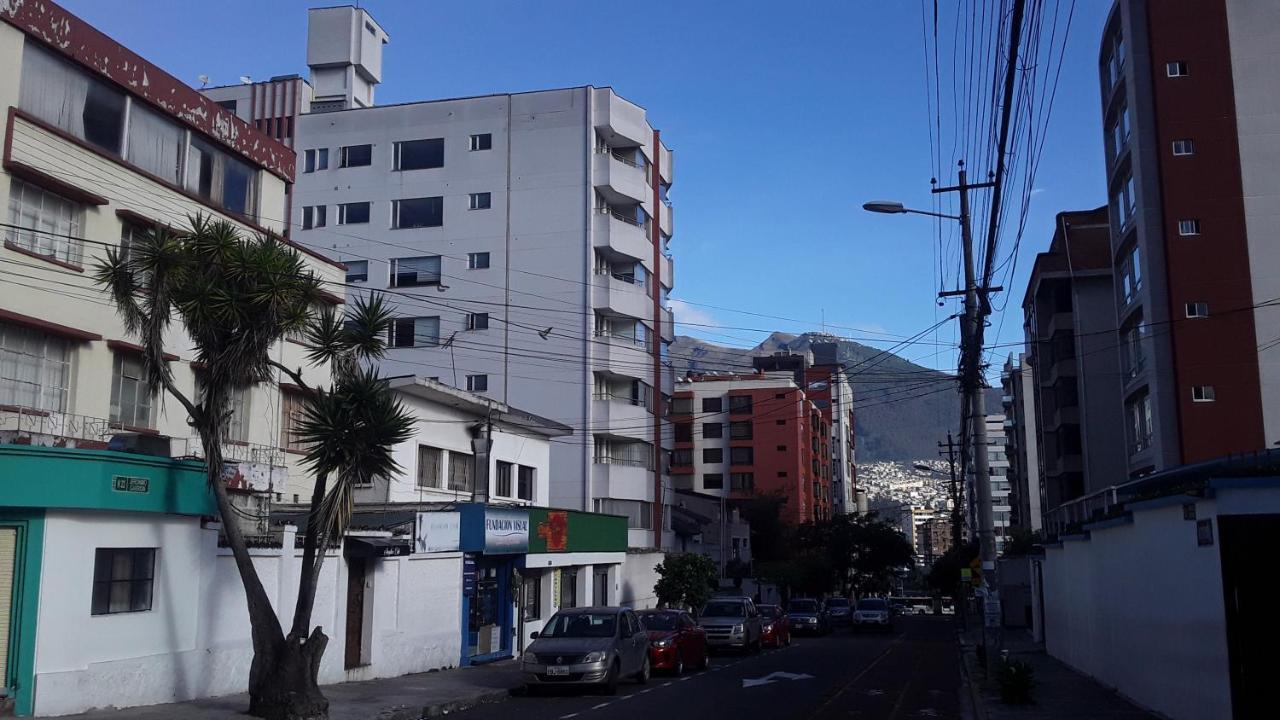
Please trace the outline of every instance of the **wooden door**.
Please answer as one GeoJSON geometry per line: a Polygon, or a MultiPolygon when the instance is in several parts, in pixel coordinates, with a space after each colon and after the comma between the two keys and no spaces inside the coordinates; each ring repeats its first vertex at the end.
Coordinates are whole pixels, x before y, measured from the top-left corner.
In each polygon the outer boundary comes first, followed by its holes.
{"type": "Polygon", "coordinates": [[[362,665],[362,651],[364,631],[363,625],[364,611],[365,560],[352,558],[348,560],[348,572],[345,643],[345,668],[350,669],[362,665]]]}

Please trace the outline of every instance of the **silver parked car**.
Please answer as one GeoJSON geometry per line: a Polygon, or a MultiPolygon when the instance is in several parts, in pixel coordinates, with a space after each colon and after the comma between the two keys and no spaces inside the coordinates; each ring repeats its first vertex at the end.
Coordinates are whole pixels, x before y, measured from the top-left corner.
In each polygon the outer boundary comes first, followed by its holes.
{"type": "Polygon", "coordinates": [[[761,645],[762,626],[758,611],[751,599],[744,597],[720,597],[709,601],[703,609],[698,621],[699,625],[706,631],[706,642],[709,649],[727,648],[744,650],[753,652],[759,650],[761,645]]]}
{"type": "Polygon", "coordinates": [[[879,598],[865,598],[858,601],[853,616],[853,626],[855,630],[866,629],[877,629],[887,631],[892,631],[892,620],[890,606],[886,600],[879,598]]]}
{"type": "Polygon", "coordinates": [[[630,609],[614,607],[592,607],[560,610],[549,620],[542,631],[531,633],[533,641],[522,656],[522,678],[528,691],[547,686],[580,685],[600,685],[610,694],[615,693],[621,677],[633,677],[640,683],[646,683],[650,677],[649,638],[636,615],[630,609]]]}

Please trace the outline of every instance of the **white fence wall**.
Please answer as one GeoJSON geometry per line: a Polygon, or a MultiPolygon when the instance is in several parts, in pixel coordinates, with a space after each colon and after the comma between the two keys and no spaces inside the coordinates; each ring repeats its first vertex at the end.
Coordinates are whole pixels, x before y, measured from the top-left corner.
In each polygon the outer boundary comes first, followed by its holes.
{"type": "Polygon", "coordinates": [[[1132,522],[1091,530],[1088,539],[1067,540],[1058,547],[1047,547],[1043,567],[1043,582],[1046,648],[1050,654],[1143,705],[1175,720],[1218,720],[1230,716],[1231,707],[1220,549],[1217,538],[1218,514],[1280,513],[1280,490],[1260,489],[1218,489],[1216,497],[1196,501],[1196,517],[1214,519],[1215,544],[1198,546],[1195,522],[1183,519],[1182,503],[1188,496],[1159,507],[1159,501],[1135,509],[1132,522]]]}
{"type": "MultiPolygon", "coordinates": [[[[36,715],[60,715],[107,707],[131,707],[243,692],[247,687],[252,651],[244,593],[229,550],[217,548],[217,530],[201,528],[198,519],[137,513],[50,511],[46,518],[36,655],[36,715]],[[146,612],[93,616],[90,603],[95,549],[102,547],[157,547],[152,609],[146,612]]],[[[456,666],[460,657],[461,554],[449,553],[373,560],[365,600],[374,605],[370,665],[349,671],[344,670],[347,563],[335,552],[324,561],[312,620],[331,637],[320,670],[321,684],[392,676],[456,666]]],[[[301,550],[261,549],[252,552],[261,579],[287,630],[296,598],[301,550]]],[[[292,534],[286,534],[286,548],[292,548],[292,534]]]]}
{"type": "Polygon", "coordinates": [[[654,567],[664,559],[664,553],[655,551],[647,552],[633,552],[627,552],[626,558],[621,567],[621,578],[619,592],[619,604],[639,610],[657,607],[657,598],[654,588],[659,577],[654,567]]]}

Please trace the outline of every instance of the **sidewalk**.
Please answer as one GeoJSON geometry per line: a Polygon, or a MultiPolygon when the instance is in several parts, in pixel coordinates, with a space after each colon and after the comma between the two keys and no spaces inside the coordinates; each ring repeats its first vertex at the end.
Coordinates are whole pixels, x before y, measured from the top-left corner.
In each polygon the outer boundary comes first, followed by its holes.
{"type": "Polygon", "coordinates": [[[965,677],[975,720],[1078,720],[1086,718],[1104,720],[1159,720],[1157,716],[1135,706],[1116,693],[1047,654],[1042,646],[1034,642],[1027,631],[1019,629],[1005,629],[1004,644],[1010,658],[1030,663],[1034,671],[1033,704],[1022,706],[1005,705],[1001,700],[998,683],[986,681],[984,669],[978,666],[975,646],[980,640],[980,629],[971,628],[959,634],[965,677]]]}
{"type": "MultiPolygon", "coordinates": [[[[321,689],[330,702],[330,720],[415,720],[446,715],[480,704],[502,701],[519,683],[519,663],[510,660],[490,664],[376,680],[325,685],[321,689]]],[[[249,703],[247,693],[179,703],[90,712],[66,717],[82,720],[243,720],[249,703]]]]}

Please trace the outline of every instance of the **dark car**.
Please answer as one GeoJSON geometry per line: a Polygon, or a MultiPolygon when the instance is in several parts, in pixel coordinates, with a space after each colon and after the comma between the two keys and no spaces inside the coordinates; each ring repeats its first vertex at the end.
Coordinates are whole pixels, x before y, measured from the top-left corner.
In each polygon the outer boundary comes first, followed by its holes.
{"type": "Polygon", "coordinates": [[[820,601],[813,599],[795,599],[790,602],[787,608],[787,615],[791,631],[796,633],[825,634],[829,629],[829,620],[825,609],[820,601]]]}
{"type": "Polygon", "coordinates": [[[852,610],[850,601],[846,598],[840,597],[834,597],[827,600],[826,607],[829,621],[832,626],[847,626],[851,624],[852,620],[852,610]]]}
{"type": "Polygon", "coordinates": [[[788,617],[781,607],[776,605],[760,605],[756,606],[761,616],[762,626],[761,641],[763,646],[777,648],[791,645],[791,630],[788,617]]]}
{"type": "Polygon", "coordinates": [[[687,612],[671,610],[649,610],[636,613],[650,640],[650,664],[652,669],[669,671],[680,676],[686,668],[703,669],[708,665],[706,633],[687,612]]]}

